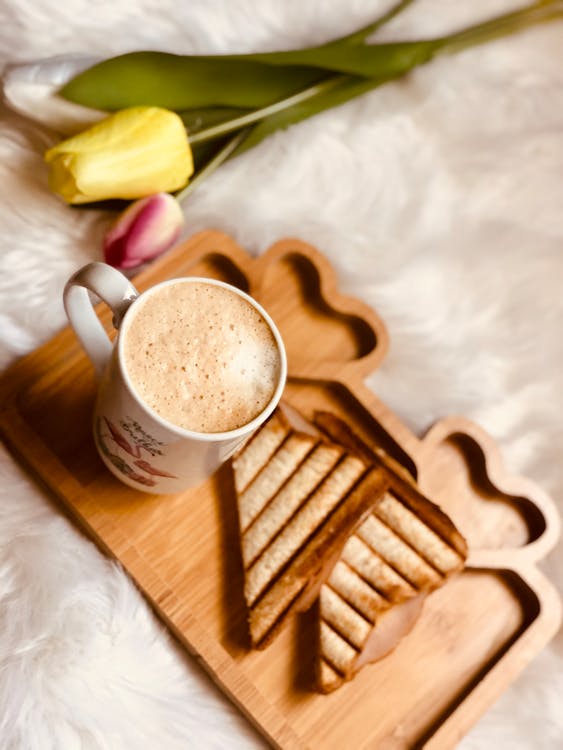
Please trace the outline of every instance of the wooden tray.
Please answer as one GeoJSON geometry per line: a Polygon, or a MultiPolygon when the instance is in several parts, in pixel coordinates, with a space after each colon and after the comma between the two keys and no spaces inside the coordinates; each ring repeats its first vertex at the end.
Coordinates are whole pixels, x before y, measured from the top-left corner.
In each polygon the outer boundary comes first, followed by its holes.
{"type": "Polygon", "coordinates": [[[368,441],[379,444],[417,476],[422,489],[445,508],[470,542],[469,569],[430,597],[414,630],[388,658],[366,668],[352,681],[327,697],[311,692],[314,644],[311,614],[300,615],[265,652],[248,650],[235,503],[228,465],[198,489],[174,496],[148,496],[120,484],[103,466],[94,449],[89,423],[95,388],[93,370],[69,329],[13,366],[0,381],[0,427],[9,445],[54,492],[68,511],[105,551],[120,561],[173,632],[273,745],[285,748],[316,748],[324,750],[355,748],[452,747],[558,629],[561,598],[535,565],[557,542],[559,523],[553,503],[528,479],[506,475],[495,443],[480,429],[463,418],[451,417],[437,423],[421,441],[362,383],[365,376],[377,367],[388,343],[384,325],[367,306],[338,294],[332,269],[321,253],[297,240],[282,240],[255,261],[226,236],[204,231],[170,253],[134,280],[141,290],[171,276],[200,275],[222,278],[250,292],[265,306],[279,326],[288,348],[290,377],[285,398],[307,413],[321,407],[344,415],[368,441]]]}

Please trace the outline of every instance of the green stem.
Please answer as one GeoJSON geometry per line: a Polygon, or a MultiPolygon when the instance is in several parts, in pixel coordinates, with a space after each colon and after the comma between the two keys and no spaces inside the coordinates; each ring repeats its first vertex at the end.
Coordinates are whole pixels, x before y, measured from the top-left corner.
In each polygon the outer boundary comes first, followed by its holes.
{"type": "Polygon", "coordinates": [[[187,186],[177,193],[175,197],[180,204],[183,201],[213,172],[224,162],[226,161],[233,152],[242,142],[248,134],[250,129],[246,129],[233,136],[221,150],[200,170],[196,174],[190,181],[187,186]]]}
{"type": "Polygon", "coordinates": [[[193,144],[207,141],[240,129],[272,115],[313,98],[334,88],[349,77],[345,75],[337,75],[305,89],[298,93],[267,106],[256,110],[248,114],[231,119],[219,124],[202,130],[189,136],[190,143],[193,144]]]}
{"type": "MultiPolygon", "coordinates": [[[[254,145],[276,129],[282,128],[361,95],[370,89],[401,76],[438,54],[450,54],[523,29],[536,24],[563,17],[563,0],[539,0],[541,1],[515,12],[504,15],[441,38],[410,43],[415,46],[427,46],[427,55],[419,59],[412,57],[397,69],[389,68],[379,77],[363,77],[355,75],[337,74],[300,92],[270,105],[203,130],[190,137],[190,143],[204,142],[244,127],[244,131],[233,138],[177,197],[183,200],[207,175],[228,158],[254,145]],[[254,122],[261,124],[250,127],[254,122]],[[257,128],[261,135],[257,137],[257,128]],[[243,144],[248,135],[248,142],[243,144]]],[[[381,18],[377,22],[356,33],[358,39],[364,38],[383,22],[381,18]]],[[[395,14],[406,6],[406,1],[395,6],[389,13],[395,14]]],[[[356,35],[350,35],[349,41],[356,35]]]]}
{"type": "Polygon", "coordinates": [[[346,36],[345,36],[321,46],[325,48],[334,46],[342,43],[357,44],[364,42],[366,38],[376,31],[391,20],[415,1],[413,0],[401,0],[375,21],[360,29],[346,36]]]}
{"type": "Polygon", "coordinates": [[[340,105],[390,81],[397,79],[435,55],[452,53],[465,48],[482,43],[492,38],[522,30],[534,24],[563,17],[563,0],[545,0],[530,7],[475,26],[462,32],[458,32],[447,37],[413,44],[427,44],[431,46],[429,57],[416,62],[416,57],[411,58],[402,68],[396,69],[391,68],[379,77],[364,78],[352,75],[341,77],[338,86],[305,104],[297,105],[290,109],[263,120],[252,128],[244,143],[233,153],[234,157],[256,145],[275,131],[297,123],[335,106],[340,105]]]}
{"type": "Polygon", "coordinates": [[[515,12],[509,13],[447,36],[437,40],[437,52],[451,54],[464,49],[496,39],[540,23],[545,23],[563,16],[563,0],[540,0],[540,1],[515,12]]]}
{"type": "MultiPolygon", "coordinates": [[[[271,105],[258,109],[252,112],[199,131],[190,136],[190,143],[205,142],[247,126],[274,114],[327,92],[349,78],[346,74],[333,76],[271,105]]],[[[375,21],[349,35],[323,45],[322,48],[326,49],[343,44],[357,44],[362,42],[369,36],[409,6],[415,0],[401,0],[375,21]]]]}
{"type": "MultiPolygon", "coordinates": [[[[459,32],[438,39],[409,43],[410,48],[422,47],[426,50],[425,56],[418,60],[415,56],[406,60],[396,71],[389,70],[382,78],[393,77],[401,75],[438,54],[451,54],[455,52],[528,27],[534,24],[545,22],[563,15],[563,0],[543,0],[534,5],[479,24],[459,32]]],[[[190,143],[205,142],[248,126],[308,101],[318,99],[356,77],[344,74],[336,74],[297,93],[269,105],[202,130],[190,136],[190,143]]],[[[362,34],[368,35],[373,29],[385,22],[389,18],[384,17],[357,33],[360,40],[362,34]]],[[[388,15],[397,13],[406,5],[406,0],[389,11],[388,15]]],[[[370,45],[365,45],[366,52],[370,50],[370,45]]]]}

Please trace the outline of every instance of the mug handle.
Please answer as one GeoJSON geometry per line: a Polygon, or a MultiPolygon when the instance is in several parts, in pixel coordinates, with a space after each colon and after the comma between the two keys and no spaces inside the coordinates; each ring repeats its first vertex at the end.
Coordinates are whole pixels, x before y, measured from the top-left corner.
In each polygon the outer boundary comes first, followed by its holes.
{"type": "Polygon", "coordinates": [[[78,270],[66,283],[63,295],[64,306],[68,318],[76,334],[94,366],[98,375],[101,375],[111,355],[112,344],[92,305],[88,292],[92,292],[106,303],[113,311],[113,326],[118,329],[125,313],[131,304],[140,294],[123,274],[107,264],[99,262],[93,262],[78,270]]]}

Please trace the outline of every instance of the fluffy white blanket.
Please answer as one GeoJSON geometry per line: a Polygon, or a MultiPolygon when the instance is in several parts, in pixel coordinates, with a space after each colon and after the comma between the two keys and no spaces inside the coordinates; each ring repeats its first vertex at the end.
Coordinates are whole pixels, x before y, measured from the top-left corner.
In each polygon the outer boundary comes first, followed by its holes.
{"type": "MultiPolygon", "coordinates": [[[[276,136],[218,171],[190,200],[186,209],[190,232],[211,226],[228,232],[254,254],[285,235],[298,236],[322,249],[337,267],[343,289],[375,306],[389,327],[392,345],[385,364],[369,384],[418,432],[440,416],[459,412],[482,424],[500,442],[509,467],[536,479],[561,502],[563,495],[563,339],[561,335],[563,263],[563,23],[556,23],[434,63],[407,78],[276,136]]],[[[0,745],[3,750],[74,750],[251,748],[264,744],[183,651],[175,645],[118,566],[108,561],[63,516],[4,450],[0,454],[0,745]]],[[[74,51],[102,56],[143,48],[195,53],[269,50],[319,42],[361,26],[386,4],[375,0],[191,0],[116,0],[106,3],[83,0],[4,0],[0,7],[0,65],[74,51]]],[[[56,135],[4,110],[0,127],[0,367],[31,350],[65,325],[61,300],[63,281],[81,264],[101,256],[101,236],[110,216],[99,212],[67,209],[48,191],[42,153],[56,135]]],[[[563,639],[559,636],[460,744],[466,750],[499,747],[517,750],[563,747],[563,639]]],[[[421,0],[385,31],[385,37],[437,33],[516,5],[514,0],[421,0]]],[[[563,551],[560,547],[547,564],[551,577],[563,588],[563,551]]]]}

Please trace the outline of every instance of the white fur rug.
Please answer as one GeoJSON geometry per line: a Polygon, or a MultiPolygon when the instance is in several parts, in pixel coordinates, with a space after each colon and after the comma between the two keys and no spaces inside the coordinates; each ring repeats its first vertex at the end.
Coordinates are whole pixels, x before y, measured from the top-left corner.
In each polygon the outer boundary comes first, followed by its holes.
{"type": "MultiPolygon", "coordinates": [[[[415,430],[422,431],[440,416],[459,412],[482,424],[500,443],[510,468],[535,478],[563,505],[563,293],[563,26],[562,22],[431,64],[408,78],[281,134],[218,171],[186,204],[189,232],[212,226],[226,231],[255,254],[282,236],[298,236],[324,250],[339,271],[342,288],[374,305],[388,325],[393,346],[382,369],[369,383],[415,430]]],[[[263,747],[263,742],[160,626],[125,575],[76,530],[5,452],[0,453],[0,743],[1,750],[168,750],[263,747]]],[[[319,42],[364,25],[384,3],[376,0],[196,0],[117,0],[95,3],[90,0],[4,0],[0,6],[0,65],[68,52],[103,56],[140,48],[199,52],[267,50],[319,42]]],[[[109,217],[99,212],[67,209],[47,189],[41,154],[55,139],[52,133],[4,110],[0,130],[0,367],[45,341],[65,324],[60,291],[72,270],[101,256],[101,237],[109,217]]],[[[563,747],[563,636],[558,637],[460,744],[464,750],[499,748],[547,750],[563,747]]],[[[515,5],[512,0],[419,0],[384,35],[436,33],[515,5]]],[[[563,590],[563,550],[560,546],[545,567],[563,590]]]]}

